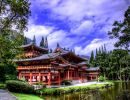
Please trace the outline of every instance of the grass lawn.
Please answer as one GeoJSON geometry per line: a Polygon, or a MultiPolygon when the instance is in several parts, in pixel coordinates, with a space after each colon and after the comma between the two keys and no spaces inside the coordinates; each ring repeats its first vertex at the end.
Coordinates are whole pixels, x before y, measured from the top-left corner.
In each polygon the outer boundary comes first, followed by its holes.
{"type": "Polygon", "coordinates": [[[16,93],[12,93],[19,99],[17,100],[43,100],[43,99],[37,96],[29,94],[16,93]]]}

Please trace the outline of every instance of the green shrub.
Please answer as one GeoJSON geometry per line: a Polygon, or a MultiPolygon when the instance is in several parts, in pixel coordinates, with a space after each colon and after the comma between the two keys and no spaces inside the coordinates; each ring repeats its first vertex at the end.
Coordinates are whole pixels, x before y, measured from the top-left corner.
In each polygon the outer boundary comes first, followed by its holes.
{"type": "Polygon", "coordinates": [[[16,75],[7,74],[9,75],[5,75],[6,80],[16,80],[17,79],[16,75]]]}
{"type": "Polygon", "coordinates": [[[62,80],[62,85],[71,85],[71,82],[73,81],[69,80],[64,80],[63,82],[62,80]]]}
{"type": "Polygon", "coordinates": [[[106,81],[106,77],[101,76],[97,79],[101,82],[106,81]]]}
{"type": "Polygon", "coordinates": [[[8,90],[12,92],[23,93],[34,93],[34,89],[33,86],[30,85],[26,82],[15,80],[10,80],[6,82],[6,86],[8,90]]]}
{"type": "Polygon", "coordinates": [[[0,83],[0,89],[5,89],[6,88],[6,84],[2,83],[0,83]]]}

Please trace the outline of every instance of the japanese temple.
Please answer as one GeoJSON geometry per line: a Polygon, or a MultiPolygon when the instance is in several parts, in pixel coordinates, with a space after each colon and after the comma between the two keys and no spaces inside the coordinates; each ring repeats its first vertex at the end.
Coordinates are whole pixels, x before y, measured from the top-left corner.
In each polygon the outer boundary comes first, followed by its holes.
{"type": "Polygon", "coordinates": [[[87,65],[88,59],[86,58],[81,57],[77,55],[72,51],[65,49],[63,49],[58,43],[57,46],[53,52],[49,52],[48,45],[47,41],[45,41],[43,40],[40,44],[40,46],[38,46],[34,43],[33,42],[25,45],[22,45],[21,48],[22,48],[24,52],[21,56],[21,58],[16,60],[17,65],[18,65],[17,69],[18,73],[18,78],[21,79],[23,78],[31,84],[37,83],[39,82],[48,85],[48,86],[53,85],[59,85],[65,80],[70,80],[73,82],[77,82],[81,83],[97,79],[99,74],[99,68],[88,68],[87,65]]]}

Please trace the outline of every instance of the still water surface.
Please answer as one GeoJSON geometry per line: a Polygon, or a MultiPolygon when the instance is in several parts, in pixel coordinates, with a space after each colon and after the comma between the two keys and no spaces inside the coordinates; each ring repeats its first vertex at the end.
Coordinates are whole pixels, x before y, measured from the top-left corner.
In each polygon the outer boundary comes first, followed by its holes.
{"type": "Polygon", "coordinates": [[[43,99],[48,100],[130,100],[130,82],[115,82],[115,86],[107,88],[108,89],[102,89],[93,91],[85,92],[80,92],[68,94],[57,96],[43,96],[43,99]]]}

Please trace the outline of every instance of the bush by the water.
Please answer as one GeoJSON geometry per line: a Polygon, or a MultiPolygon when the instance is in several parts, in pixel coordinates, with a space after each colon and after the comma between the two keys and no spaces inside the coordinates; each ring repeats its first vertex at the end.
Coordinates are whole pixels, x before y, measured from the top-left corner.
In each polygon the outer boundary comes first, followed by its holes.
{"type": "Polygon", "coordinates": [[[71,85],[71,82],[73,81],[69,80],[64,80],[63,82],[62,80],[62,85],[71,85]]]}
{"type": "Polygon", "coordinates": [[[101,82],[106,81],[106,77],[101,76],[97,79],[101,82]]]}
{"type": "Polygon", "coordinates": [[[33,86],[32,86],[26,82],[15,80],[10,80],[6,82],[6,86],[8,90],[12,92],[23,93],[34,93],[34,89],[33,86]]]}

